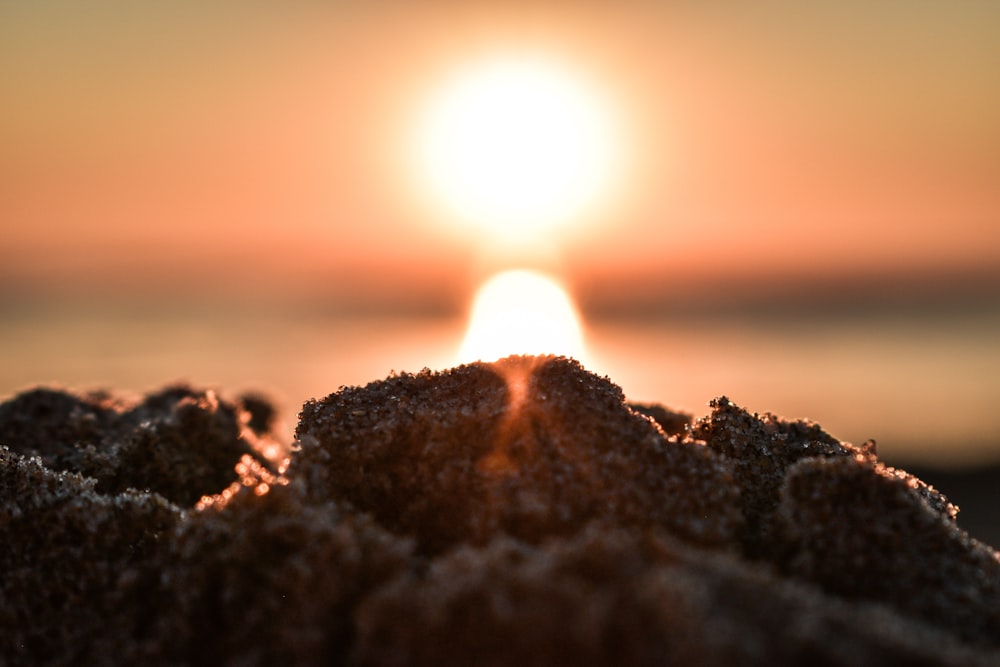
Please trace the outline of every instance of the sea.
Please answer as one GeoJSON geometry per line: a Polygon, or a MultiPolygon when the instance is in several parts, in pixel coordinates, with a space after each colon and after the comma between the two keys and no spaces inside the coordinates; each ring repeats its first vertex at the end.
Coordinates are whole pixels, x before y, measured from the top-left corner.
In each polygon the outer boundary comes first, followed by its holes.
{"type": "MultiPolygon", "coordinates": [[[[709,401],[723,395],[749,410],[814,420],[840,439],[860,443],[874,438],[882,456],[895,460],[956,467],[1000,461],[1000,313],[986,310],[939,318],[907,316],[818,318],[677,317],[584,319],[584,367],[619,384],[628,400],[658,403],[699,416],[707,414],[709,401]]],[[[290,428],[304,399],[326,396],[344,385],[362,385],[394,373],[455,366],[467,323],[459,315],[399,315],[201,303],[197,306],[45,303],[5,307],[0,314],[0,397],[42,384],[82,390],[105,388],[136,395],[177,381],[216,388],[224,394],[256,391],[271,395],[282,407],[290,428]]]]}

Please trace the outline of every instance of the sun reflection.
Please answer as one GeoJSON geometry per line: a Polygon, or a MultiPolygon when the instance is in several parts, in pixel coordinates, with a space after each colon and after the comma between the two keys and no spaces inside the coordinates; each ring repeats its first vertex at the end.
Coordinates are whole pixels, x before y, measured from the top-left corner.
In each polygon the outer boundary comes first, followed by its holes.
{"type": "Polygon", "coordinates": [[[585,352],[581,324],[576,310],[566,290],[552,279],[539,273],[525,270],[513,270],[500,273],[490,279],[481,287],[476,295],[467,332],[459,352],[459,362],[491,361],[513,354],[558,354],[582,360],[585,352]]]}

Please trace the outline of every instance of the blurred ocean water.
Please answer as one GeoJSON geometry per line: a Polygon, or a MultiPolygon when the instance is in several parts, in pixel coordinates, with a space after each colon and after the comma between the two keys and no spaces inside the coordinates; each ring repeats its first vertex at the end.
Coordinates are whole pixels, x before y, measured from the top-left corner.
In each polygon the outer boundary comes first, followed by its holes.
{"type": "Polygon", "coordinates": [[[1000,314],[986,312],[933,319],[892,316],[824,319],[731,320],[727,319],[594,325],[592,335],[595,353],[601,354],[600,361],[632,397],[654,399],[702,414],[705,402],[720,393],[753,411],[814,420],[838,438],[856,443],[875,438],[882,458],[900,461],[917,461],[941,467],[957,467],[1000,460],[1000,418],[993,406],[1000,389],[1000,314]]]}
{"type": "MultiPolygon", "coordinates": [[[[840,439],[858,443],[874,438],[884,459],[948,468],[1000,461],[1000,415],[995,406],[1000,390],[1000,314],[986,311],[955,318],[862,317],[818,320],[705,318],[605,319],[585,323],[586,367],[617,382],[631,400],[656,402],[704,416],[708,400],[723,394],[749,410],[815,420],[840,439]]],[[[441,315],[386,316],[361,313],[312,312],[291,308],[278,311],[220,304],[187,307],[69,306],[64,304],[3,309],[0,324],[0,394],[5,397],[38,384],[83,389],[104,387],[137,394],[177,380],[215,387],[228,394],[257,389],[273,396],[282,407],[289,435],[303,400],[326,395],[344,385],[364,384],[397,372],[454,366],[465,325],[461,317],[441,315]]]]}

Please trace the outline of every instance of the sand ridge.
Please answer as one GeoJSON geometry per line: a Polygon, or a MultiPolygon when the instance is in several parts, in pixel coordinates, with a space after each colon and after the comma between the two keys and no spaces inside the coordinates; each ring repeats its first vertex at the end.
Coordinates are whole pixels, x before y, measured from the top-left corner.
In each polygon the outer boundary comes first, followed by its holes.
{"type": "Polygon", "coordinates": [[[432,664],[826,664],[1000,664],[1000,555],[955,526],[956,507],[922,481],[879,462],[873,442],[858,446],[838,441],[813,423],[749,413],[724,397],[713,402],[710,414],[698,420],[657,405],[629,405],[619,387],[563,357],[511,357],[492,364],[476,363],[440,372],[405,373],[304,403],[290,458],[276,462],[267,456],[269,406],[259,398],[230,400],[188,387],[169,388],[133,405],[110,396],[35,389],[0,405],[0,664],[344,664],[377,665],[432,664]]]}

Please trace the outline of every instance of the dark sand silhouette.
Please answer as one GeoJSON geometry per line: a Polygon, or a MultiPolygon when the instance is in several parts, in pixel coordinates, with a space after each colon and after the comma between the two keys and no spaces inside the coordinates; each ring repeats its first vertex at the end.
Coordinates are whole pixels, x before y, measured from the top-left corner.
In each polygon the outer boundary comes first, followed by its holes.
{"type": "Polygon", "coordinates": [[[270,460],[269,406],[257,396],[231,402],[191,388],[170,388],[132,406],[112,397],[39,390],[20,395],[0,407],[0,664],[434,664],[960,665],[1000,663],[1000,556],[955,526],[956,507],[921,480],[880,463],[873,446],[841,443],[812,423],[751,414],[721,397],[698,422],[657,405],[629,406],[618,387],[563,358],[511,357],[492,364],[473,364],[440,373],[402,374],[305,403],[289,459],[270,460]]]}

